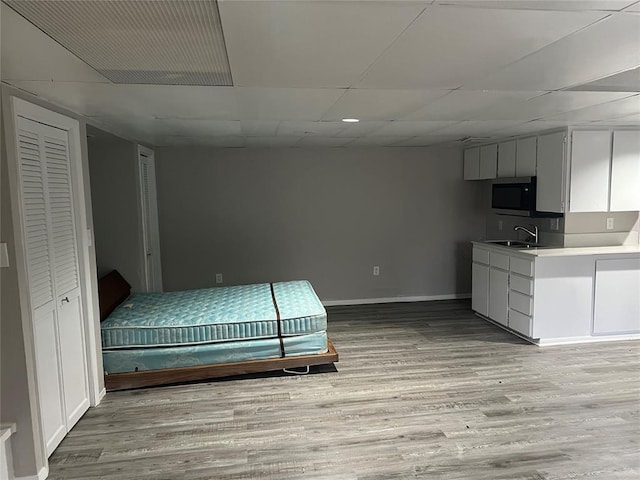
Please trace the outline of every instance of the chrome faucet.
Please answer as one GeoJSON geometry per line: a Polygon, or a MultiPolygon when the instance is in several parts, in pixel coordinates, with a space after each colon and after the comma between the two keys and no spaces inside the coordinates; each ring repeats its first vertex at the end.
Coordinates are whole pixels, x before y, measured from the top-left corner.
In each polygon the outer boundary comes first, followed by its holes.
{"type": "Polygon", "coordinates": [[[513,228],[514,232],[515,231],[521,230],[525,232],[530,235],[533,239],[534,243],[537,244],[538,242],[538,234],[539,236],[538,228],[535,224],[530,226],[533,227],[533,231],[532,231],[525,227],[520,225],[518,225],[513,228]]]}

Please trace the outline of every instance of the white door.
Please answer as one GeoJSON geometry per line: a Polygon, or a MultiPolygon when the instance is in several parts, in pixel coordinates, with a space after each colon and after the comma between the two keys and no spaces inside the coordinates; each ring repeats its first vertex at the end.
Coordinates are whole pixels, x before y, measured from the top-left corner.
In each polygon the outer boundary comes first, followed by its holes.
{"type": "Polygon", "coordinates": [[[608,212],[609,186],[611,147],[611,131],[576,131],[572,133],[571,152],[569,207],[569,212],[608,212]]]}
{"type": "Polygon", "coordinates": [[[146,291],[162,291],[162,280],[160,250],[157,204],[154,151],[140,145],[138,147],[140,186],[143,235],[143,259],[144,277],[146,291]]]}
{"type": "Polygon", "coordinates": [[[63,130],[22,117],[16,117],[16,127],[24,238],[31,309],[33,322],[39,399],[47,453],[52,453],[67,432],[89,407],[89,396],[79,271],[77,236],[75,224],[68,132],[63,130]]]}

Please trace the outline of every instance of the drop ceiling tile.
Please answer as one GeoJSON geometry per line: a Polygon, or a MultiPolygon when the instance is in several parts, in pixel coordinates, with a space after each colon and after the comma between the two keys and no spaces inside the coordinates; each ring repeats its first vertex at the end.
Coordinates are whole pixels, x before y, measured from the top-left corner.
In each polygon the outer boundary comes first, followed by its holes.
{"type": "Polygon", "coordinates": [[[300,139],[296,146],[299,147],[340,147],[344,146],[354,140],[350,138],[312,136],[308,136],[300,139]]]}
{"type": "Polygon", "coordinates": [[[343,130],[341,130],[338,136],[353,137],[359,137],[369,135],[375,135],[378,129],[390,124],[392,121],[362,121],[357,123],[344,123],[345,126],[343,130]]]}
{"type": "Polygon", "coordinates": [[[10,8],[6,4],[0,3],[0,24],[1,40],[0,65],[1,79],[13,83],[14,80],[71,81],[84,82],[108,82],[108,80],[49,37],[10,8]]]}
{"type": "Polygon", "coordinates": [[[536,133],[568,126],[567,122],[555,121],[544,121],[536,120],[505,128],[496,132],[499,137],[516,136],[536,133]]]}
{"type": "Polygon", "coordinates": [[[356,147],[360,146],[364,147],[387,146],[392,146],[394,145],[410,139],[412,137],[392,136],[368,136],[354,139],[351,143],[348,144],[349,147],[356,147]]]}
{"type": "Polygon", "coordinates": [[[517,104],[544,93],[545,92],[513,92],[456,90],[451,92],[447,95],[434,101],[426,106],[403,118],[403,120],[469,120],[481,116],[482,112],[497,105],[512,104],[517,104]]]}
{"type": "Polygon", "coordinates": [[[424,2],[360,2],[282,1],[263,0],[259,1],[219,1],[219,7],[235,86],[322,87],[326,88],[345,87],[352,85],[373,61],[390,45],[424,8],[424,2]]]}
{"type": "Polygon", "coordinates": [[[275,120],[241,120],[242,133],[244,136],[267,137],[272,136],[276,137],[278,126],[281,121],[275,120]]]}
{"type": "Polygon", "coordinates": [[[129,84],[232,85],[231,73],[229,67],[218,9],[217,2],[205,0],[118,1],[70,0],[40,1],[25,0],[4,0],[14,9],[61,45],[113,82],[129,84]]]}
{"type": "Polygon", "coordinates": [[[241,128],[240,121],[222,120],[210,120],[160,119],[156,119],[150,127],[156,135],[183,136],[191,137],[208,136],[241,136],[241,128]]]}
{"type": "Polygon", "coordinates": [[[550,117],[562,113],[603,103],[629,96],[628,92],[575,92],[564,91],[560,92],[551,92],[531,99],[525,102],[499,105],[482,113],[478,118],[484,120],[513,120],[522,122],[550,117]]]}
{"type": "MultiPolygon", "coordinates": [[[[602,18],[606,13],[582,12],[555,12],[527,10],[509,10],[434,6],[428,8],[393,44],[379,59],[358,84],[363,88],[457,88],[480,73],[488,73],[530,54],[543,47],[602,18]]],[[[536,86],[519,90],[539,90],[536,86]]]]}
{"type": "Polygon", "coordinates": [[[594,10],[601,11],[618,11],[637,1],[635,0],[437,0],[436,4],[445,5],[453,5],[480,8],[516,9],[533,10],[562,10],[573,11],[571,10],[584,11],[594,10]]]}
{"type": "Polygon", "coordinates": [[[393,145],[395,147],[425,147],[444,144],[452,142],[459,140],[459,136],[443,135],[430,135],[426,136],[418,136],[407,139],[399,142],[393,145]]]}
{"type": "Polygon", "coordinates": [[[166,135],[157,141],[156,146],[204,146],[226,148],[237,148],[245,146],[245,138],[241,136],[174,136],[166,135]]]}
{"type": "Polygon", "coordinates": [[[413,112],[422,106],[428,104],[450,92],[449,90],[404,90],[382,89],[350,89],[334,104],[324,116],[324,120],[339,120],[343,118],[357,118],[361,120],[397,120],[413,112]]]}
{"type": "MultiPolygon", "coordinates": [[[[434,135],[451,136],[459,138],[473,136],[490,136],[497,130],[509,127],[514,125],[514,121],[501,121],[492,120],[488,121],[478,120],[472,121],[463,121],[437,130],[431,133],[434,135]]],[[[523,122],[515,122],[519,124],[523,122]]]]}
{"type": "Polygon", "coordinates": [[[247,147],[291,147],[295,146],[299,142],[301,137],[291,136],[258,136],[254,137],[245,137],[245,143],[247,147]]]}
{"type": "Polygon", "coordinates": [[[569,111],[558,115],[546,117],[545,119],[560,121],[599,121],[637,114],[640,114],[640,95],[635,95],[624,98],[580,109],[569,111]]]}
{"type": "Polygon", "coordinates": [[[217,86],[152,85],[114,85],[116,92],[119,87],[137,97],[144,106],[145,110],[158,117],[169,118],[223,119],[237,120],[239,116],[236,100],[235,89],[231,87],[217,86]]]}
{"type": "Polygon", "coordinates": [[[345,89],[317,89],[295,88],[240,88],[234,88],[239,111],[239,120],[304,120],[319,121],[340,96],[344,93],[345,89]]]}
{"type": "Polygon", "coordinates": [[[557,90],[582,84],[633,68],[640,65],[640,15],[615,14],[572,35],[566,37],[504,68],[481,75],[467,82],[465,86],[474,89],[510,90],[557,90]]]}
{"type": "Polygon", "coordinates": [[[429,132],[443,128],[456,123],[455,121],[395,121],[375,131],[375,135],[390,136],[415,136],[424,135],[429,132]]]}
{"type": "Polygon", "coordinates": [[[314,122],[306,121],[282,121],[278,127],[277,132],[278,135],[291,136],[308,136],[313,135],[329,137],[337,136],[342,130],[346,128],[346,124],[342,122],[332,122],[318,121],[314,122]]]}

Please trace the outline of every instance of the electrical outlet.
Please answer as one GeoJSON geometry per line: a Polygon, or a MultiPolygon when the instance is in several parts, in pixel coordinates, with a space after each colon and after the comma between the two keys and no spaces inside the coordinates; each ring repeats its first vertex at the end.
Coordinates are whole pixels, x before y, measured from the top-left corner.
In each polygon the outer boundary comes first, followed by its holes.
{"type": "Polygon", "coordinates": [[[557,218],[551,218],[550,221],[550,229],[553,231],[558,231],[559,229],[559,219],[557,218]]]}
{"type": "Polygon", "coordinates": [[[606,229],[609,230],[613,230],[614,228],[614,218],[612,217],[610,217],[606,219],[606,229]]]}
{"type": "Polygon", "coordinates": [[[380,274],[380,267],[378,266],[374,266],[373,269],[373,275],[375,276],[379,276],[380,274]]]}
{"type": "Polygon", "coordinates": [[[503,220],[498,220],[498,230],[501,231],[503,230],[503,220]]]}
{"type": "Polygon", "coordinates": [[[217,285],[223,283],[223,277],[222,273],[216,273],[215,280],[217,285]]]}

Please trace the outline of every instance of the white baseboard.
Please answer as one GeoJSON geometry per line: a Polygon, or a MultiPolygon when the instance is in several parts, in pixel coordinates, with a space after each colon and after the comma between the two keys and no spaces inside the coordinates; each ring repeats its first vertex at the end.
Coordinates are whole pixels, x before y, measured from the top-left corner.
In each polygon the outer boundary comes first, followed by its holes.
{"type": "Polygon", "coordinates": [[[48,476],[49,471],[48,466],[45,466],[40,469],[36,475],[24,476],[20,477],[16,477],[15,480],[45,480],[48,476]]]}
{"type": "Polygon", "coordinates": [[[386,298],[349,299],[347,300],[330,300],[322,301],[324,306],[334,306],[357,305],[371,304],[390,303],[417,302],[442,300],[463,299],[471,298],[471,293],[467,293],[463,294],[449,294],[441,295],[419,296],[390,297],[386,298]]]}
{"type": "Polygon", "coordinates": [[[100,391],[100,392],[98,396],[98,402],[96,403],[100,403],[100,402],[106,395],[106,387],[100,391]]]}
{"type": "Polygon", "coordinates": [[[546,339],[537,341],[537,345],[542,346],[566,345],[586,343],[609,342],[631,340],[636,340],[640,339],[640,334],[622,334],[618,335],[592,336],[553,338],[546,339]]]}

